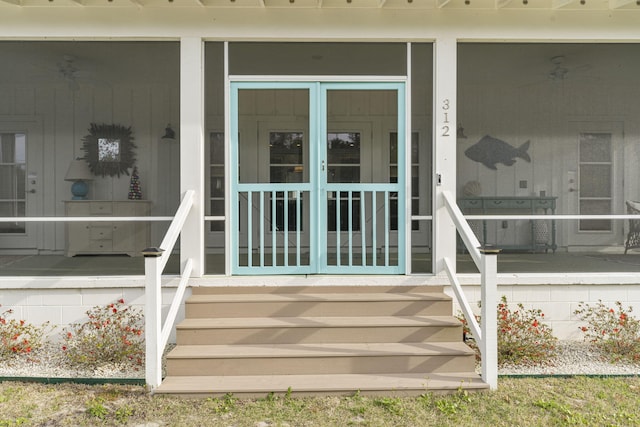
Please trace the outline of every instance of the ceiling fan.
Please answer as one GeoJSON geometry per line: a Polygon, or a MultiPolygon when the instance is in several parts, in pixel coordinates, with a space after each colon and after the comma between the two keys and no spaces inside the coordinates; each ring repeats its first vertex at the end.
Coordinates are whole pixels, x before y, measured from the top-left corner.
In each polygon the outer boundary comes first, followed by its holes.
{"type": "Polygon", "coordinates": [[[559,80],[564,80],[567,76],[569,69],[563,66],[564,61],[565,59],[564,55],[559,55],[551,57],[550,61],[555,67],[548,73],[548,77],[552,80],[556,81],[559,80]]]}

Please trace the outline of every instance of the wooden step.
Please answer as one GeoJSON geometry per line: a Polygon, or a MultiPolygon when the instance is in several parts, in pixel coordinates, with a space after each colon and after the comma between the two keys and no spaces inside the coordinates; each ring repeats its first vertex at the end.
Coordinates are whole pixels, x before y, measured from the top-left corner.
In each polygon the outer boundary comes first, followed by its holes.
{"type": "Polygon", "coordinates": [[[443,316],[452,314],[451,298],[443,293],[379,293],[366,292],[362,293],[321,293],[299,294],[292,293],[220,294],[195,294],[188,298],[185,305],[186,317],[190,318],[235,317],[272,317],[357,316],[415,316],[424,315],[443,316]]]}
{"type": "Polygon", "coordinates": [[[432,373],[473,371],[475,364],[475,353],[462,342],[449,342],[447,343],[358,343],[296,344],[258,345],[213,345],[177,346],[167,355],[167,371],[173,376],[259,375],[267,373],[274,375],[321,374],[375,374],[400,372],[405,373],[432,373]]]}
{"type": "MultiPolygon", "coordinates": [[[[300,294],[337,293],[392,293],[396,294],[403,293],[443,293],[445,287],[436,285],[403,285],[393,286],[379,285],[372,278],[366,277],[367,283],[371,281],[371,285],[344,285],[332,286],[322,285],[300,286],[258,286],[200,286],[192,288],[192,294],[196,295],[261,294],[300,294]]],[[[286,278],[283,278],[283,282],[286,282],[286,278]]]]}
{"type": "Polygon", "coordinates": [[[439,342],[460,340],[462,336],[462,326],[460,321],[450,316],[363,316],[359,317],[293,317],[217,318],[212,319],[200,318],[187,318],[177,326],[177,345],[218,344],[266,344],[348,342],[370,343],[375,342],[439,342]]]}
{"type": "Polygon", "coordinates": [[[219,396],[229,393],[244,397],[261,397],[271,392],[285,393],[290,389],[294,395],[348,395],[360,390],[363,394],[378,395],[420,394],[426,392],[454,392],[461,387],[470,390],[482,390],[487,388],[475,371],[475,353],[462,342],[462,325],[452,314],[452,299],[443,292],[442,287],[418,286],[381,286],[377,283],[372,286],[267,286],[194,288],[185,305],[186,319],[177,326],[177,346],[166,358],[167,377],[156,392],[189,396],[219,396]]]}
{"type": "Polygon", "coordinates": [[[167,378],[155,392],[159,394],[171,394],[189,397],[220,397],[231,392],[235,397],[248,398],[260,398],[272,393],[282,394],[289,393],[297,397],[335,395],[350,396],[357,392],[367,396],[401,396],[420,395],[426,392],[439,393],[452,393],[462,388],[469,391],[478,391],[487,390],[488,386],[474,372],[452,372],[446,373],[412,374],[386,374],[294,375],[199,376],[175,376],[167,378]]]}

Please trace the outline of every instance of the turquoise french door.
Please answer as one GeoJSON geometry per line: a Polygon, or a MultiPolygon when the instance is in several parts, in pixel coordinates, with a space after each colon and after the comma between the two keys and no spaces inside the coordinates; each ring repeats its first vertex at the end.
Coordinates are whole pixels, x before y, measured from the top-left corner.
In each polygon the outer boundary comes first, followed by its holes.
{"type": "Polygon", "coordinates": [[[231,225],[234,232],[232,242],[232,274],[403,274],[405,262],[405,96],[403,83],[387,82],[232,82],[230,94],[230,164],[238,166],[231,168],[231,225]]]}

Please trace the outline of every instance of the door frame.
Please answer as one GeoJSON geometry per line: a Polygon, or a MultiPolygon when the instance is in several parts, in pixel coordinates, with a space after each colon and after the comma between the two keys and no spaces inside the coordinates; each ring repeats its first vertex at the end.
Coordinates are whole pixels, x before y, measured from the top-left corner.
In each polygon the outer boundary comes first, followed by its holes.
{"type": "MultiPolygon", "coordinates": [[[[352,77],[337,81],[320,78],[307,78],[303,79],[287,76],[275,78],[271,76],[256,77],[249,78],[229,79],[229,107],[230,115],[228,154],[231,195],[229,202],[231,241],[230,247],[231,273],[252,275],[275,274],[404,274],[406,265],[406,217],[405,207],[406,179],[404,170],[406,161],[406,116],[407,112],[406,97],[406,78],[388,78],[371,80],[371,77],[357,78],[352,77]],[[303,89],[309,90],[309,165],[319,165],[309,169],[310,207],[310,224],[326,224],[326,214],[321,207],[325,205],[322,201],[322,197],[326,198],[327,189],[326,176],[322,177],[320,163],[326,160],[327,104],[326,104],[327,92],[331,90],[397,90],[397,118],[398,140],[405,143],[398,146],[398,181],[392,191],[398,192],[398,225],[397,236],[398,265],[389,267],[365,266],[327,266],[326,248],[321,245],[327,240],[325,227],[316,226],[309,236],[310,259],[309,265],[301,266],[266,266],[262,263],[255,267],[252,262],[240,267],[239,240],[239,191],[251,191],[251,184],[240,184],[239,179],[239,98],[238,94],[241,89],[303,89]]],[[[386,184],[370,184],[370,186],[378,186],[386,184]]]]}

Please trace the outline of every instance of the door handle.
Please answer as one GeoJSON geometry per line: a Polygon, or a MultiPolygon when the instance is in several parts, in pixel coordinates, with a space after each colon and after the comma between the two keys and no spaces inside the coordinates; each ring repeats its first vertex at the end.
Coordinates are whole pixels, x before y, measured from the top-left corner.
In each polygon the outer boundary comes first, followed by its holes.
{"type": "Polygon", "coordinates": [[[325,171],[325,162],[323,159],[321,162],[321,171],[325,171]]]}
{"type": "Polygon", "coordinates": [[[32,194],[36,193],[36,190],[35,189],[31,189],[31,190],[25,192],[25,194],[31,193],[32,194]]]}

